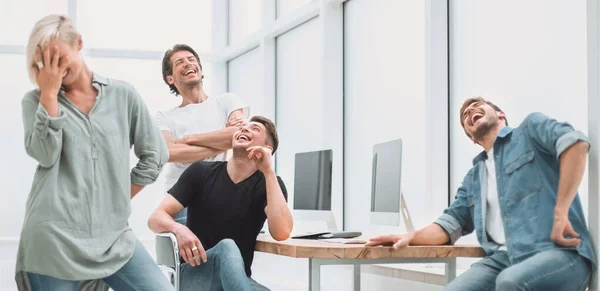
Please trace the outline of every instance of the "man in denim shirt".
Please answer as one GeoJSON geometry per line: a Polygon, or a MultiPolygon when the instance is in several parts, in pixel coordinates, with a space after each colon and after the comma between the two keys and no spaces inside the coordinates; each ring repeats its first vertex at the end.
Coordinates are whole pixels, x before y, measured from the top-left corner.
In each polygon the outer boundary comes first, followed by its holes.
{"type": "Polygon", "coordinates": [[[416,232],[399,235],[386,235],[372,238],[367,245],[392,244],[396,248],[412,245],[434,245],[453,244],[461,237],[475,230],[479,241],[486,253],[486,257],[474,265],[470,269],[446,286],[446,290],[585,290],[596,262],[590,236],[586,226],[584,214],[577,191],[584,173],[589,145],[587,137],[568,124],[559,122],[540,113],[532,113],[515,129],[508,127],[505,115],[496,105],[479,97],[466,100],[460,111],[460,122],[468,137],[485,149],[473,161],[473,166],[464,179],[452,204],[436,222],[416,232]]]}

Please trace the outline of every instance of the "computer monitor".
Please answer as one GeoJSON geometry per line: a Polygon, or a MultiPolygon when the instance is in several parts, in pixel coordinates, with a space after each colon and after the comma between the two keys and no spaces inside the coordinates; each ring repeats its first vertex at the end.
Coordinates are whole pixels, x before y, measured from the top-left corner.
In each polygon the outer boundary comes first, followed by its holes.
{"type": "Polygon", "coordinates": [[[300,221],[306,222],[313,221],[326,223],[329,231],[337,230],[331,209],[332,199],[332,150],[319,150],[321,151],[304,152],[295,154],[294,191],[294,219],[300,221]]]}
{"type": "Polygon", "coordinates": [[[371,205],[371,224],[399,226],[401,219],[401,214],[403,215],[407,230],[414,229],[403,196],[401,186],[402,154],[402,139],[398,139],[378,144],[373,147],[372,170],[371,205]]]}

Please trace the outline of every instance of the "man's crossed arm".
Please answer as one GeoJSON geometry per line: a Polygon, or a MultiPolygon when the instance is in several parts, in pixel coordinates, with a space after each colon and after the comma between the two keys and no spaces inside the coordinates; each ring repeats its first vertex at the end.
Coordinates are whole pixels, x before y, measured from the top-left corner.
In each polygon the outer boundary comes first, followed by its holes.
{"type": "Polygon", "coordinates": [[[169,152],[169,162],[193,162],[216,156],[224,152],[232,147],[232,142],[233,134],[240,128],[238,128],[245,120],[243,113],[243,109],[238,109],[231,113],[228,120],[226,128],[211,132],[187,135],[179,140],[175,140],[171,132],[164,130],[162,132],[167,144],[169,152]]]}

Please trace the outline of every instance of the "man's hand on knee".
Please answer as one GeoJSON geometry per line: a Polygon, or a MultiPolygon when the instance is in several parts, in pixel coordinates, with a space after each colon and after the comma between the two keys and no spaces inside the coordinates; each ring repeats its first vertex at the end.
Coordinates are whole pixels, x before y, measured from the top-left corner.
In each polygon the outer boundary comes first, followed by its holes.
{"type": "Polygon", "coordinates": [[[186,227],[188,226],[180,225],[175,232],[179,246],[179,250],[181,255],[185,262],[186,262],[193,266],[196,266],[207,262],[207,258],[205,250],[197,236],[186,227]]]}

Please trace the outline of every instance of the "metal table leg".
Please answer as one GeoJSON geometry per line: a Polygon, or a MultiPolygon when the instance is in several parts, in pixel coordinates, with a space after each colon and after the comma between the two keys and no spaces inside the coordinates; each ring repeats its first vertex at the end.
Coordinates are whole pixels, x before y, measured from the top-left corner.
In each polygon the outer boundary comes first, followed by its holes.
{"type": "Polygon", "coordinates": [[[456,276],[456,258],[449,258],[445,266],[446,280],[446,284],[450,283],[456,276]]]}
{"type": "Polygon", "coordinates": [[[361,265],[359,264],[354,264],[354,291],[360,291],[361,285],[361,265]]]}
{"type": "Polygon", "coordinates": [[[316,259],[309,258],[309,291],[320,291],[320,276],[321,266],[320,262],[316,259]]]}

